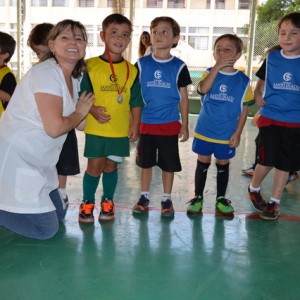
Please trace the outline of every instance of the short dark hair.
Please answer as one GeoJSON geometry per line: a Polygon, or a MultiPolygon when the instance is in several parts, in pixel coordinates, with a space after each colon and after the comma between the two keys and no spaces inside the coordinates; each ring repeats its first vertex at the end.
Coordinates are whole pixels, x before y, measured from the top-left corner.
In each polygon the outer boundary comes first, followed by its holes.
{"type": "Polygon", "coordinates": [[[47,23],[43,23],[36,25],[31,31],[28,38],[27,43],[28,46],[32,48],[35,44],[37,46],[39,45],[48,46],[48,36],[51,30],[54,26],[53,24],[47,23]]]}
{"type": "Polygon", "coordinates": [[[1,32],[0,30],[0,53],[7,53],[9,54],[8,58],[4,61],[5,63],[9,62],[15,51],[16,46],[16,42],[14,38],[10,35],[4,32],[1,32]]]}
{"type": "Polygon", "coordinates": [[[111,14],[104,19],[102,23],[102,30],[105,31],[107,27],[111,24],[115,23],[116,24],[124,24],[124,23],[128,25],[130,29],[130,32],[132,32],[132,24],[130,20],[128,18],[121,14],[117,13],[112,13],[114,14],[111,14]]]}
{"type": "MultiPolygon", "coordinates": [[[[156,27],[159,22],[165,22],[170,24],[172,29],[173,35],[176,36],[180,36],[180,27],[176,20],[173,19],[173,18],[166,16],[160,16],[162,17],[157,17],[151,21],[150,28],[151,31],[154,27],[156,27]]],[[[176,44],[173,44],[172,48],[174,48],[177,46],[177,42],[176,44]]]]}
{"type": "Polygon", "coordinates": [[[230,39],[229,40],[234,42],[236,47],[237,52],[242,52],[243,48],[243,41],[235,34],[225,34],[220,36],[215,40],[214,47],[214,49],[218,41],[224,38],[230,39]]]}
{"type": "Polygon", "coordinates": [[[278,31],[280,28],[282,23],[285,22],[291,22],[295,27],[300,28],[300,12],[293,12],[291,13],[286,15],[281,18],[278,24],[278,31]]]}

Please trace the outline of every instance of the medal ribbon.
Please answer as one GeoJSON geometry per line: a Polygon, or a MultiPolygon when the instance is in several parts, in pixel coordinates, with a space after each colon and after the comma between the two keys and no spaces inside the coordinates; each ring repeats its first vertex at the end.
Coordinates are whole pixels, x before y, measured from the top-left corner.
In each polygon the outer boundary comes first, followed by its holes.
{"type": "Polygon", "coordinates": [[[129,66],[127,61],[125,60],[127,70],[126,75],[126,79],[124,84],[122,88],[120,90],[119,88],[116,75],[115,72],[111,57],[109,50],[108,50],[106,46],[106,51],[110,65],[110,69],[111,69],[114,79],[115,80],[117,81],[115,82],[116,86],[118,95],[121,95],[124,89],[129,78],[129,66]]]}

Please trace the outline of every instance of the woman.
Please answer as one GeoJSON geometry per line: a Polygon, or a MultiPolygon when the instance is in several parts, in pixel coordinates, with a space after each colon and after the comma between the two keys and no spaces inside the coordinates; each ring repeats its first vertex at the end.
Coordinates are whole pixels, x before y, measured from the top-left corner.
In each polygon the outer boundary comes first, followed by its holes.
{"type": "Polygon", "coordinates": [[[57,191],[58,183],[56,165],[62,146],[69,131],[78,126],[82,128],[86,116],[94,100],[94,95],[83,92],[78,101],[79,82],[82,72],[86,70],[84,60],[87,37],[85,29],[81,23],[70,20],[63,20],[54,27],[49,36],[49,47],[51,52],[41,62],[30,69],[17,86],[10,103],[0,122],[0,225],[14,232],[27,237],[39,239],[48,239],[55,235],[59,227],[59,222],[65,215],[67,209],[57,191]]]}
{"type": "Polygon", "coordinates": [[[150,33],[146,31],[143,31],[140,37],[139,48],[139,57],[141,57],[152,53],[153,51],[154,53],[154,49],[151,43],[150,38],[150,33]]]}

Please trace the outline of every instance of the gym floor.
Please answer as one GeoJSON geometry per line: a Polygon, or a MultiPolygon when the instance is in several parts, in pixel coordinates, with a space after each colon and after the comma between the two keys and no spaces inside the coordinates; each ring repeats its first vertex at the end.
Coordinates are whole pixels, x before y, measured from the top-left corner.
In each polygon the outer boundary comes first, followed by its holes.
{"type": "MultiPolygon", "coordinates": [[[[227,195],[236,211],[233,218],[219,216],[215,212],[215,186],[216,170],[213,162],[210,168],[205,191],[203,215],[191,217],[185,213],[187,201],[193,197],[196,156],[191,150],[192,137],[185,143],[180,143],[180,149],[183,171],[176,174],[172,197],[175,209],[175,217],[171,220],[160,218],[160,201],[162,190],[160,170],[155,168],[151,188],[151,209],[147,215],[139,217],[133,216],[130,210],[139,197],[139,169],[135,165],[135,144],[131,149],[131,155],[119,168],[119,181],[114,201],[116,205],[116,218],[113,222],[99,223],[96,218],[94,224],[78,224],[78,209],[82,195],[82,177],[86,167],[86,159],[82,156],[84,141],[84,133],[77,132],[81,161],[81,174],[69,178],[67,187],[70,203],[69,211],[56,236],[45,242],[22,237],[0,228],[0,300],[70,299],[139,300],[183,299],[196,300],[285,299],[300,299],[300,261],[298,257],[300,250],[300,179],[288,184],[284,193],[281,208],[281,215],[277,221],[262,221],[253,208],[247,196],[247,188],[251,178],[239,174],[241,169],[251,164],[254,158],[254,141],[258,129],[251,126],[248,118],[236,156],[230,163],[230,178],[227,195]]],[[[269,174],[262,186],[262,190],[266,199],[271,196],[272,174],[269,174]]],[[[197,116],[190,115],[190,134],[192,135],[197,116]]],[[[98,192],[97,208],[94,213],[96,217],[100,210],[99,205],[102,188],[100,184],[98,192]]]]}

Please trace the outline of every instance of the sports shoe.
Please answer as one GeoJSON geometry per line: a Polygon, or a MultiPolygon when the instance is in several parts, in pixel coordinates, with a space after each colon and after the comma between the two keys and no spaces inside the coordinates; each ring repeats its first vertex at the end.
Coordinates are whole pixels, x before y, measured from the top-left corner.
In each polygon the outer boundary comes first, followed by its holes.
{"type": "Polygon", "coordinates": [[[143,195],[141,195],[141,196],[136,204],[133,206],[132,211],[134,213],[143,213],[148,212],[149,208],[149,201],[150,203],[149,199],[148,199],[143,195]]]}
{"type": "Polygon", "coordinates": [[[253,166],[246,168],[241,170],[241,174],[248,176],[253,176],[255,170],[254,170],[253,166]]]}
{"type": "Polygon", "coordinates": [[[287,184],[293,181],[298,179],[299,177],[298,173],[296,171],[291,173],[290,173],[287,180],[286,184],[287,184]]]}
{"type": "Polygon", "coordinates": [[[106,221],[113,220],[114,218],[114,204],[112,200],[113,199],[106,198],[105,199],[101,201],[101,211],[98,218],[100,222],[101,221],[106,221]]]}
{"type": "Polygon", "coordinates": [[[191,199],[188,203],[190,203],[189,204],[187,208],[187,214],[200,214],[202,211],[203,204],[203,200],[202,196],[198,195],[194,197],[196,198],[191,199]]]}
{"type": "Polygon", "coordinates": [[[232,214],[234,213],[234,209],[231,205],[231,201],[222,196],[221,196],[217,198],[216,203],[216,208],[223,214],[232,214]]]}
{"type": "Polygon", "coordinates": [[[165,200],[167,201],[161,201],[161,216],[164,217],[173,217],[174,215],[174,210],[172,202],[170,199],[165,200]]]}
{"type": "Polygon", "coordinates": [[[261,214],[260,216],[262,219],[271,220],[276,220],[278,217],[280,213],[280,205],[273,201],[269,201],[266,205],[266,206],[264,210],[261,214]]]}
{"type": "Polygon", "coordinates": [[[79,211],[79,222],[82,223],[93,223],[94,221],[93,211],[94,209],[95,204],[91,203],[87,203],[87,201],[83,201],[80,206],[79,211]]]}
{"type": "Polygon", "coordinates": [[[257,211],[262,212],[263,212],[266,206],[266,202],[262,196],[260,192],[261,191],[255,192],[256,191],[252,192],[250,190],[250,184],[248,187],[248,194],[253,206],[257,211]]]}

